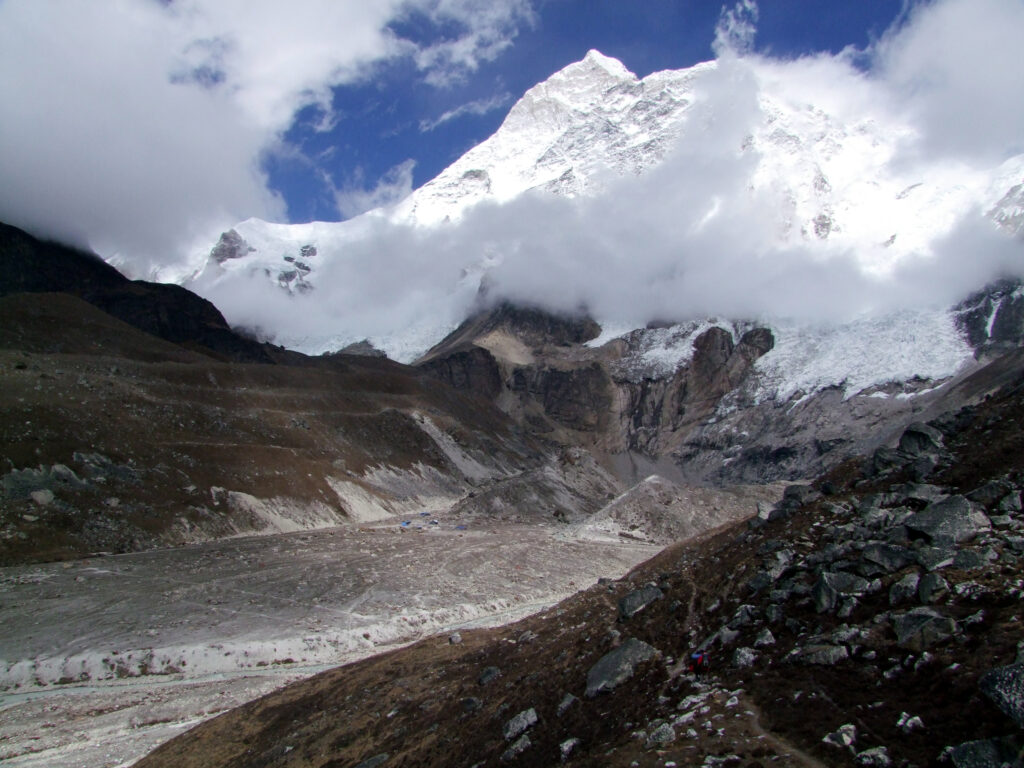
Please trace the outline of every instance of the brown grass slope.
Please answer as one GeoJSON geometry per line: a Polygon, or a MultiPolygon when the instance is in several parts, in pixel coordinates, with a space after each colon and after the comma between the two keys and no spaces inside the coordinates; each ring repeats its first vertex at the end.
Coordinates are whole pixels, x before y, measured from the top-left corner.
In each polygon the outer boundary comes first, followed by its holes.
{"type": "Polygon", "coordinates": [[[531,467],[543,451],[536,442],[522,438],[494,406],[457,392],[413,368],[382,359],[342,355],[312,358],[248,340],[233,332],[211,304],[177,287],[129,281],[94,256],[33,239],[18,230],[0,225],[0,502],[0,565],[167,546],[258,529],[262,522],[231,505],[228,490],[270,500],[305,514],[344,520],[349,511],[327,479],[358,480],[374,466],[409,472],[433,471],[457,484],[466,478],[416,421],[425,416],[466,452],[494,465],[531,467]],[[120,317],[103,309],[120,306],[120,317]]]}

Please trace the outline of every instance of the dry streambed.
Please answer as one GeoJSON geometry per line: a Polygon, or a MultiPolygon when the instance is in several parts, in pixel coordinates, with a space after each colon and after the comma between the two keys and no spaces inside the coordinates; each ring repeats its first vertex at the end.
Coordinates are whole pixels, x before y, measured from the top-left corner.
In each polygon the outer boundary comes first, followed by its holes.
{"type": "Polygon", "coordinates": [[[456,520],[417,518],[403,531],[396,520],[385,524],[216,542],[184,548],[0,570],[0,759],[13,766],[125,766],[184,728],[302,676],[449,628],[504,623],[551,603],[602,577],[617,577],[656,551],[633,542],[579,542],[556,536],[558,526],[543,524],[467,524],[466,530],[456,530],[456,520]]]}

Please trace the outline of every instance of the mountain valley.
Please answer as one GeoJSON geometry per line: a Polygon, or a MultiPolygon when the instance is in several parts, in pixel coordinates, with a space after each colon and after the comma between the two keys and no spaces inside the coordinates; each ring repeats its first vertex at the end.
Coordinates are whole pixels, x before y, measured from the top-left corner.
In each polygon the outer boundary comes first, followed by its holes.
{"type": "Polygon", "coordinates": [[[848,766],[981,768],[1024,765],[1024,284],[1018,258],[1024,232],[1024,154],[982,167],[912,163],[912,129],[882,110],[844,111],[823,95],[811,104],[782,63],[732,57],[641,78],[594,50],[523,94],[497,131],[401,202],[339,222],[241,221],[183,261],[154,270],[164,282],[130,279],[97,256],[0,223],[0,760],[16,768],[224,767],[379,768],[426,766],[848,766]],[[977,262],[945,275],[959,247],[977,262]]]}

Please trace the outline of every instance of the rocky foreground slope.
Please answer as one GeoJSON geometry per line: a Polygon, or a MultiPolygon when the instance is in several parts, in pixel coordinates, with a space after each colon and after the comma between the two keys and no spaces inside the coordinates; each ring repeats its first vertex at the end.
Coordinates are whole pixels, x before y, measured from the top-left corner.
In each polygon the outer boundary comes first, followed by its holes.
{"type": "Polygon", "coordinates": [[[840,465],[810,485],[791,485],[780,504],[762,507],[755,518],[698,540],[670,548],[619,581],[603,581],[541,614],[504,628],[432,638],[409,648],[325,673],[209,722],[158,749],[139,766],[435,766],[536,765],[624,766],[717,765],[953,766],[968,768],[1022,764],[1024,713],[1024,511],[1024,431],[1024,359],[1015,352],[961,383],[970,404],[947,416],[909,426],[892,444],[840,465]],[[699,676],[687,671],[690,654],[706,651],[711,667],[699,676]]]}

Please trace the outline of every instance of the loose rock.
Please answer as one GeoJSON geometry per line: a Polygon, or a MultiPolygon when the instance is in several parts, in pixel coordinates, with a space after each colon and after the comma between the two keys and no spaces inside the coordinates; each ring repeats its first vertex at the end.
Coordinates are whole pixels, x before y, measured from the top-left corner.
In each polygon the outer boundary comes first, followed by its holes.
{"type": "Polygon", "coordinates": [[[622,645],[606,654],[588,671],[587,679],[586,696],[589,698],[612,690],[617,686],[631,678],[639,664],[652,658],[657,654],[657,650],[645,642],[630,637],[622,645]]]}
{"type": "Polygon", "coordinates": [[[538,717],[535,709],[532,707],[519,713],[505,723],[503,730],[503,735],[506,740],[510,740],[515,738],[533,726],[538,722],[538,717]]]}

